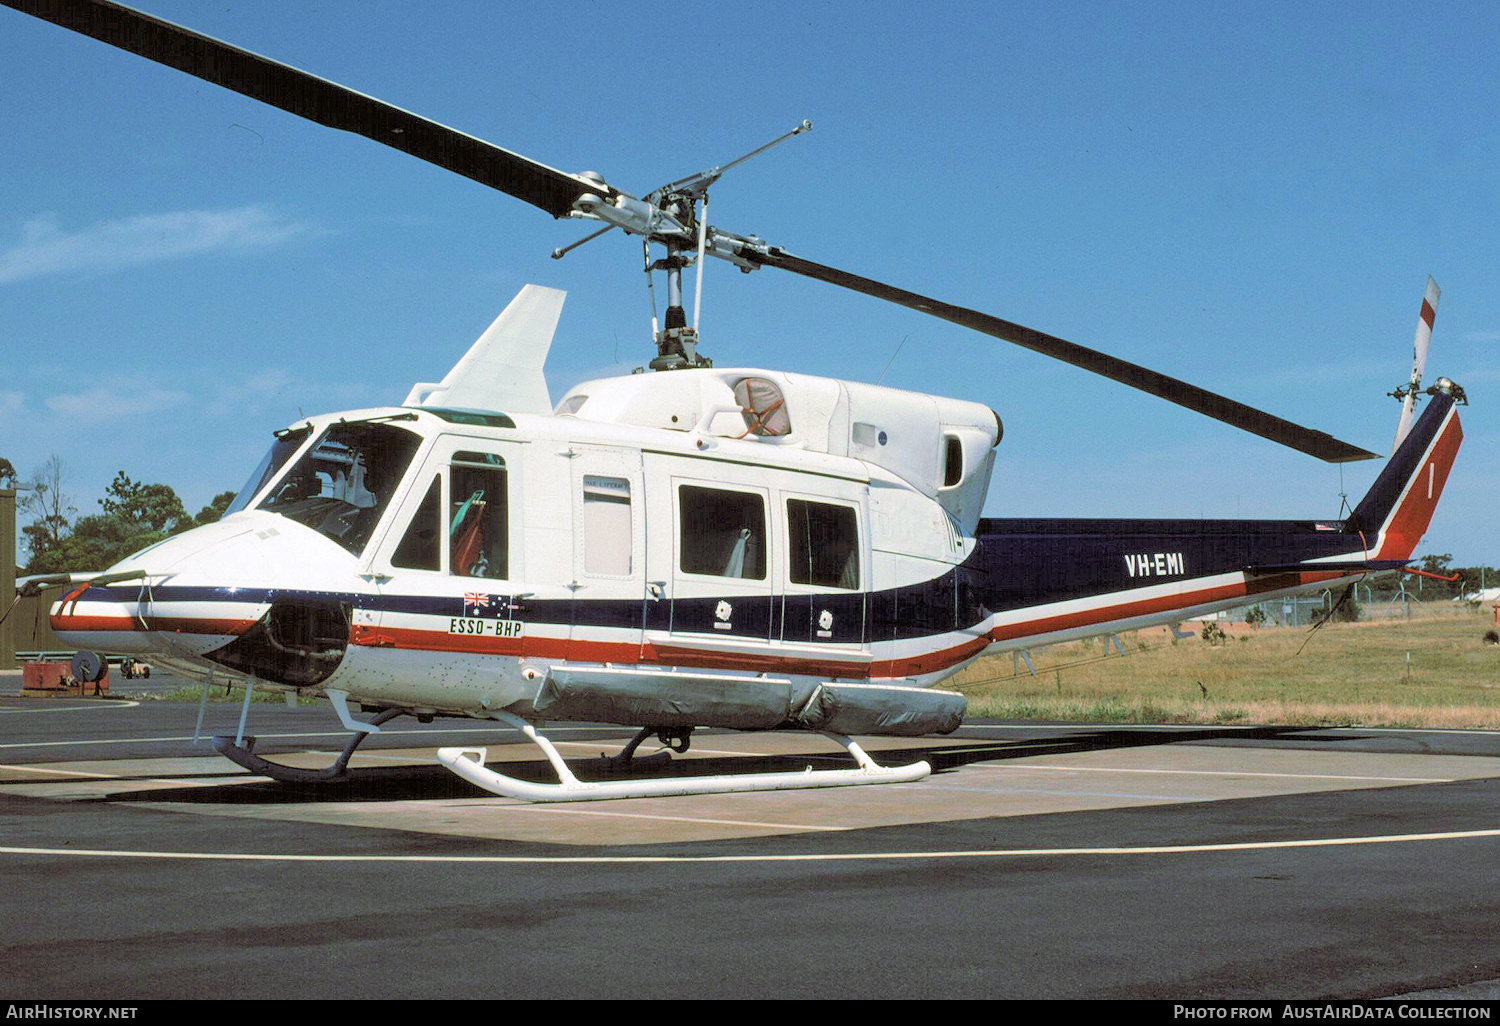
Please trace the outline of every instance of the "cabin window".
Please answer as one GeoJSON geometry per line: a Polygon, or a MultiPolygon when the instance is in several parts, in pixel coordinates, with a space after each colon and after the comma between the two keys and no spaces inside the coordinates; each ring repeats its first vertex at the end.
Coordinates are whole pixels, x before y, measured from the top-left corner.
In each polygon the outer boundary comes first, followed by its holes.
{"type": "Polygon", "coordinates": [[[421,443],[420,436],[389,424],[366,421],[337,423],[329,427],[316,443],[284,473],[258,508],[288,517],[323,534],[356,556],[363,550],[421,443]]]}
{"type": "Polygon", "coordinates": [[[624,577],[632,574],[632,555],[633,541],[630,482],[625,478],[585,475],[583,479],[583,519],[584,572],[591,575],[624,577]]]}
{"type": "Polygon", "coordinates": [[[434,477],[425,497],[407,529],[391,560],[392,565],[399,568],[440,571],[441,549],[440,516],[441,504],[440,477],[434,477]]]}
{"type": "Polygon", "coordinates": [[[680,530],[680,570],[685,573],[744,579],[764,580],[766,576],[766,519],[763,499],[758,494],[686,485],[679,487],[680,530]]]}
{"type": "Polygon", "coordinates": [[[499,579],[508,578],[508,522],[507,475],[504,460],[494,453],[460,451],[455,454],[450,465],[449,522],[450,573],[457,576],[499,579]]]}
{"type": "Polygon", "coordinates": [[[789,538],[790,579],[793,583],[850,590],[859,588],[859,543],[856,512],[852,507],[790,498],[787,503],[789,538]]]}

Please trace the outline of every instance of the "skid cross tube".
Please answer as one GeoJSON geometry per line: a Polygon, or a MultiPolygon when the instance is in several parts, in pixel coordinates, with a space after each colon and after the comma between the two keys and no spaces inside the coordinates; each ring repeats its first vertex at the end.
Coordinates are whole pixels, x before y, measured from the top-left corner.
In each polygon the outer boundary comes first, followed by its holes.
{"type": "Polygon", "coordinates": [[[828,731],[819,732],[842,745],[858,764],[857,768],[814,771],[811,767],[799,772],[733,774],[707,777],[685,777],[596,782],[577,779],[549,740],[533,725],[512,714],[497,710],[491,716],[519,730],[542,750],[558,776],[559,784],[541,784],[505,776],[485,767],[487,748],[448,747],[438,750],[438,761],[457,775],[492,793],[529,802],[552,802],[744,792],[907,782],[924,779],[932,770],[925,760],[902,767],[881,767],[850,738],[828,731]]]}

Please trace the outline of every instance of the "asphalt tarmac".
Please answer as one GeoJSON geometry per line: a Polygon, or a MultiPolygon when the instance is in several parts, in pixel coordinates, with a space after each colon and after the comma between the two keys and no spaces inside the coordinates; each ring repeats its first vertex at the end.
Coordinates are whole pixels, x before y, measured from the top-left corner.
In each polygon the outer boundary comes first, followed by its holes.
{"type": "MultiPolygon", "coordinates": [[[[0,953],[6,996],[19,999],[284,998],[944,998],[1369,999],[1416,995],[1492,999],[1499,995],[1500,735],[1480,732],[970,723],[948,738],[861,740],[887,766],[926,757],[937,772],[916,784],[530,806],[479,791],[435,763],[438,746],[486,745],[491,768],[546,779],[539,752],[513,732],[455,721],[394,720],[356,754],[357,782],[320,787],[281,785],[247,773],[193,740],[199,708],[194,702],[0,698],[0,953]]],[[[698,732],[689,753],[671,756],[680,771],[743,772],[841,766],[848,756],[817,735],[698,732]]],[[[254,705],[249,716],[259,755],[301,766],[327,763],[346,737],[327,703],[314,706],[254,705]]],[[[630,730],[581,724],[546,731],[583,776],[599,754],[619,752],[630,730]]],[[[235,733],[241,706],[209,704],[202,733],[235,733]]]]}

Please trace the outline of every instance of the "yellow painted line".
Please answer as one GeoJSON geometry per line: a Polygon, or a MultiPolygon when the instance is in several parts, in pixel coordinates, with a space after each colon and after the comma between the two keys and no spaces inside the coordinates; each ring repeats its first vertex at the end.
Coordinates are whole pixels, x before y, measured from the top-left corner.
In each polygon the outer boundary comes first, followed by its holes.
{"type": "Polygon", "coordinates": [[[1338,732],[1410,734],[1418,733],[1463,735],[1496,736],[1500,731],[1475,728],[1397,728],[1367,727],[1355,725],[1321,726],[1286,724],[1153,724],[1090,722],[1067,724],[1045,724],[1017,722],[1006,724],[963,723],[959,730],[1075,731],[1123,730],[1142,732],[1204,731],[1245,731],[1265,729],[1279,729],[1291,734],[1338,732]]]}
{"type": "MultiPolygon", "coordinates": [[[[121,775],[56,769],[40,766],[0,765],[0,771],[12,771],[42,775],[107,780],[129,780],[139,783],[147,783],[163,785],[168,787],[207,786],[206,782],[211,780],[213,786],[257,782],[267,782],[271,778],[250,776],[235,777],[231,780],[223,780],[198,776],[172,777],[129,777],[121,775]]],[[[6,782],[0,786],[33,787],[18,780],[6,782]]],[[[54,784],[63,782],[56,780],[36,781],[37,785],[54,784]]]]}
{"type": "MultiPolygon", "coordinates": [[[[738,750],[721,750],[704,748],[693,746],[691,752],[701,755],[713,755],[774,758],[782,757],[787,758],[819,758],[825,756],[836,757],[836,753],[779,753],[738,750]]],[[[555,747],[596,747],[599,742],[574,742],[553,740],[555,747]]],[[[636,758],[648,758],[668,749],[664,745],[636,758]]]]}
{"type": "Polygon", "coordinates": [[[1456,778],[1424,778],[1369,775],[1344,775],[1250,771],[1218,771],[1175,769],[1123,768],[1020,764],[997,766],[993,765],[973,764],[972,768],[1017,772],[1030,771],[1085,772],[1121,774],[1131,773],[1146,774],[1238,777],[1259,777],[1320,780],[1369,781],[1386,781],[1408,783],[1442,783],[1457,782],[1456,778]]]}
{"type": "Polygon", "coordinates": [[[55,856],[155,859],[193,861],[296,862],[304,863],[541,864],[560,865],[843,862],[1086,856],[1115,856],[1200,854],[1483,839],[1500,837],[1500,829],[1360,837],[1193,845],[1080,848],[995,849],[955,851],[871,852],[812,854],[644,856],[555,856],[323,855],[284,853],[186,852],[0,846],[0,855],[55,856]]]}

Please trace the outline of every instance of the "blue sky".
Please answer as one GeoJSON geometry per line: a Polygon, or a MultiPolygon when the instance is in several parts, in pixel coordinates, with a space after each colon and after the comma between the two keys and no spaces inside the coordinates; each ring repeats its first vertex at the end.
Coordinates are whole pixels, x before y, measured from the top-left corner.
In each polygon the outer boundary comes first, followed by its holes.
{"type": "MultiPolygon", "coordinates": [[[[144,10],[382,98],[566,171],[595,170],[635,194],[734,157],[810,118],[815,129],[732,171],[713,189],[710,222],[824,263],[1007,318],[1126,358],[1384,453],[1400,410],[1385,394],[1408,376],[1411,340],[1427,274],[1443,287],[1429,368],[1468,389],[1465,448],[1422,551],[1451,552],[1459,564],[1500,563],[1500,416],[1491,398],[1500,382],[1499,136],[1493,115],[1500,8],[1492,3],[1166,3],[658,4],[140,0],[144,10]]],[[[278,428],[307,413],[400,402],[413,382],[437,380],[525,282],[569,290],[548,370],[554,399],[575,381],[637,367],[652,356],[639,242],[613,233],[556,262],[548,254],[590,230],[358,137],[331,131],[9,10],[0,10],[0,369],[0,452],[24,475],[59,453],[78,510],[90,513],[116,470],[173,486],[192,510],[243,481],[278,428]]],[[[702,347],[721,366],[768,366],[951,395],[992,405],[1007,424],[987,513],[1043,516],[1334,517],[1372,482],[1380,463],[1332,467],[1098,378],[931,318],[793,275],[707,267],[702,347]]]]}

